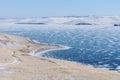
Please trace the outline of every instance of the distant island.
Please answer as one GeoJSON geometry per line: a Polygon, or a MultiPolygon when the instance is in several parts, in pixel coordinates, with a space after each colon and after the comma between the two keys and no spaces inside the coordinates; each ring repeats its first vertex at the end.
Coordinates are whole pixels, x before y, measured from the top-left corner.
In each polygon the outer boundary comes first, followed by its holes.
{"type": "Polygon", "coordinates": [[[15,23],[18,24],[27,24],[38,25],[44,25],[46,23],[15,23]]]}
{"type": "Polygon", "coordinates": [[[93,25],[89,23],[76,23],[78,24],[74,24],[77,25],[93,25]]]}
{"type": "Polygon", "coordinates": [[[114,24],[114,26],[120,26],[120,24],[114,24]]]}

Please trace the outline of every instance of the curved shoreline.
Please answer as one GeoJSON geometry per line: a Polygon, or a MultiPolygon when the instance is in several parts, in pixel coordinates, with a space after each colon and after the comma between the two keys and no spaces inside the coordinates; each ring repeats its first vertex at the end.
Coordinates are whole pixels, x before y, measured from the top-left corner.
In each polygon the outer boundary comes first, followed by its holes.
{"type": "MultiPolygon", "coordinates": [[[[36,40],[31,40],[35,43],[38,44],[49,45],[54,46],[52,45],[57,46],[59,47],[55,49],[48,49],[41,51],[37,50],[37,49],[30,52],[29,54],[32,56],[42,56],[42,54],[52,51],[62,50],[66,50],[71,48],[71,47],[59,44],[55,44],[51,43],[52,44],[48,43],[40,43],[40,42],[36,40]]],[[[28,38],[28,40],[29,40],[29,39],[28,38]]]]}
{"type": "MultiPolygon", "coordinates": [[[[31,56],[44,57],[42,56],[44,53],[47,53],[52,51],[58,51],[58,50],[67,50],[73,47],[65,46],[64,45],[60,45],[60,44],[40,43],[40,42],[36,41],[34,39],[35,43],[38,43],[38,44],[53,45],[60,47],[60,48],[56,48],[56,49],[47,49],[47,50],[43,50],[44,51],[34,50],[30,53],[31,56]]],[[[83,64],[83,63],[79,63],[74,61],[70,61],[70,62],[77,63],[78,65],[83,65],[91,68],[102,69],[102,70],[109,70],[109,71],[117,72],[120,73],[119,71],[110,70],[108,68],[94,67],[93,65],[89,65],[89,64],[83,64]]],[[[54,58],[54,59],[58,59],[58,60],[64,60],[64,59],[54,58]]],[[[50,56],[49,58],[51,58],[50,56]]],[[[66,61],[66,60],[65,61],[66,61]]],[[[69,61],[69,60],[68,60],[69,61]]]]}
{"type": "MultiPolygon", "coordinates": [[[[51,51],[64,50],[70,49],[72,47],[64,46],[59,45],[60,48],[52,49],[42,50],[44,51],[35,50],[31,53],[29,53],[33,56],[38,56],[38,57],[43,55],[43,54],[51,51]]],[[[52,44],[51,43],[51,45],[52,45],[52,44]]]]}

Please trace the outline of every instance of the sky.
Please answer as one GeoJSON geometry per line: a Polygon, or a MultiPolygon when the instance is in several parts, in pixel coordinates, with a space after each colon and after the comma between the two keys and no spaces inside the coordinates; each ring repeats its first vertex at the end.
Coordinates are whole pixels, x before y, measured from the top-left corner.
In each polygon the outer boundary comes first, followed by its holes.
{"type": "Polygon", "coordinates": [[[41,17],[58,16],[120,16],[120,0],[0,0],[0,18],[15,18],[32,17],[41,17]]]}

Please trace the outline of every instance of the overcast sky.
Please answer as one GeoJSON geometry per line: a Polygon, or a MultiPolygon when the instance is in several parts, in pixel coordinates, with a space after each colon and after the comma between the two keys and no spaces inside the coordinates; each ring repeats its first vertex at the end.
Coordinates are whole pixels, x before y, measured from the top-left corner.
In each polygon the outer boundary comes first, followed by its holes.
{"type": "Polygon", "coordinates": [[[39,17],[56,16],[85,16],[89,15],[104,16],[120,16],[120,0],[0,0],[0,17],[3,18],[7,18],[30,17],[39,17]]]}

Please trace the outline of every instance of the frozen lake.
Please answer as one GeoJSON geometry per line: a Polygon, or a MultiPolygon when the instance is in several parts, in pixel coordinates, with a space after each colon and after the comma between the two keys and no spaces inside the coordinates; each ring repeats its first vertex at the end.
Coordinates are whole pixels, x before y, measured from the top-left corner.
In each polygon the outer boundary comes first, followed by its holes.
{"type": "Polygon", "coordinates": [[[1,24],[0,27],[0,32],[1,32],[18,35],[28,37],[32,39],[36,40],[40,42],[47,43],[59,44],[71,47],[70,49],[64,50],[51,51],[44,54],[41,56],[51,57],[55,58],[68,60],[77,62],[82,63],[87,65],[91,65],[95,67],[105,68],[108,69],[113,70],[120,71],[120,27],[110,26],[86,26],[64,25],[27,25],[9,24],[1,24]]]}

